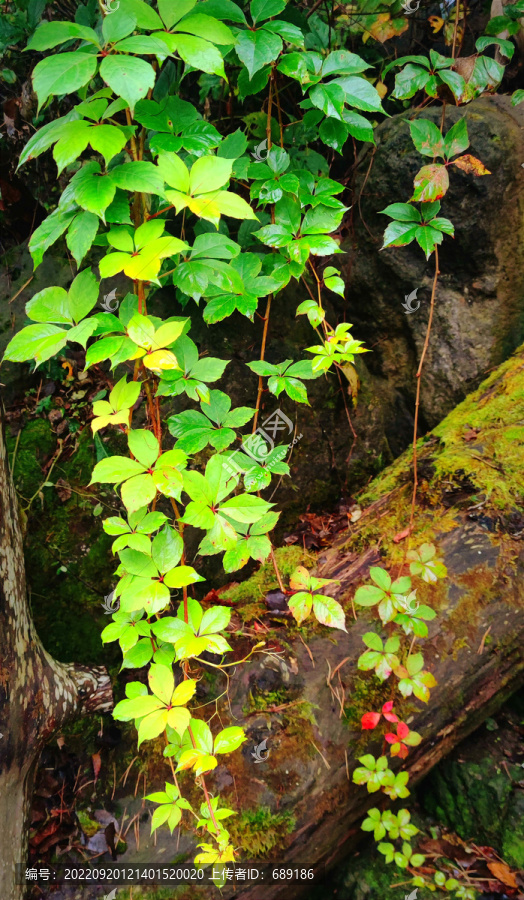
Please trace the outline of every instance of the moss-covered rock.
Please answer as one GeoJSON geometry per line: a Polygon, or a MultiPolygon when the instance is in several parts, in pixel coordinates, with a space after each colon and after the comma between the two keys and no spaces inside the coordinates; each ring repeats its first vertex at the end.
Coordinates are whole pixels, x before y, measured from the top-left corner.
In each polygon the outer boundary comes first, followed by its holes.
{"type": "Polygon", "coordinates": [[[514,713],[514,700],[471,737],[461,744],[446,760],[442,761],[418,787],[417,794],[423,810],[437,822],[455,832],[463,839],[494,847],[508,865],[524,868],[524,793],[522,789],[522,778],[524,759],[518,716],[514,713]]]}

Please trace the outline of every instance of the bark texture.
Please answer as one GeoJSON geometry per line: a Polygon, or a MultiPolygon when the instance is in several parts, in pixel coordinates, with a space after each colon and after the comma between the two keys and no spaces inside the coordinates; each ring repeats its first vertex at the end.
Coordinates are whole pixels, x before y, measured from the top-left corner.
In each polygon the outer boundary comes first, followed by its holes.
{"type": "Polygon", "coordinates": [[[0,735],[0,878],[3,900],[20,900],[24,891],[15,882],[15,864],[25,864],[27,853],[27,829],[35,765],[42,747],[55,731],[74,718],[94,712],[103,712],[112,709],[112,691],[109,677],[105,669],[59,664],[46,652],[39,640],[32,622],[27,598],[22,537],[18,517],[17,499],[10,475],[3,431],[0,427],[0,735]]]}

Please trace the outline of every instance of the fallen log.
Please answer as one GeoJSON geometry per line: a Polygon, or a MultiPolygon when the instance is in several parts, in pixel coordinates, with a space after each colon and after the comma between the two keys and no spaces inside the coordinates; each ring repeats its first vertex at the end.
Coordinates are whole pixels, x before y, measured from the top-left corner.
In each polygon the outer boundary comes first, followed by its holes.
{"type": "MultiPolygon", "coordinates": [[[[380,708],[393,694],[393,677],[382,684],[370,673],[357,671],[357,659],[365,648],[360,637],[372,627],[384,636],[387,632],[374,612],[360,609],[355,619],[352,601],[356,588],[366,580],[369,566],[379,563],[395,575],[408,573],[405,555],[413,478],[411,449],[376,479],[361,497],[362,517],[318,558],[315,575],[340,581],[324,591],[343,603],[348,633],[308,624],[300,640],[295,629],[277,623],[264,653],[234,671],[228,692],[233,722],[244,726],[250,740],[215,773],[223,800],[242,810],[268,808],[260,820],[258,841],[268,849],[268,858],[288,867],[334,866],[347,857],[361,836],[360,823],[366,809],[389,799],[353,784],[351,776],[360,755],[381,752],[381,740],[360,729],[362,713],[380,708]],[[257,764],[253,748],[266,740],[265,762],[257,764]],[[285,653],[270,652],[273,637],[285,648],[285,653]]],[[[411,697],[394,703],[397,714],[422,736],[422,743],[392,769],[407,769],[412,786],[524,682],[524,555],[521,537],[524,533],[524,350],[523,346],[428,435],[419,441],[417,508],[408,546],[415,548],[427,540],[436,544],[449,575],[436,585],[424,585],[416,597],[438,611],[422,644],[426,665],[438,682],[427,705],[411,697]]],[[[245,858],[251,858],[256,829],[244,812],[227,822],[245,858]]],[[[264,900],[302,896],[307,886],[264,885],[264,900]]],[[[247,887],[230,896],[260,900],[260,887],[247,887]]]]}

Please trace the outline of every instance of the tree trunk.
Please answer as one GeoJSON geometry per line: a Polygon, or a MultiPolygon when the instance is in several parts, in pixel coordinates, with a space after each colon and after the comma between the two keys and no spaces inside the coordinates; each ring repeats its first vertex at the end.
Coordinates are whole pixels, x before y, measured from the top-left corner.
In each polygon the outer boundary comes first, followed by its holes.
{"type": "Polygon", "coordinates": [[[109,711],[112,707],[112,691],[109,677],[105,669],[59,664],[45,651],[35,632],[27,600],[22,538],[18,517],[17,500],[9,469],[3,429],[0,428],[0,753],[0,883],[2,887],[2,900],[22,900],[24,889],[15,883],[15,864],[25,865],[27,858],[27,838],[34,773],[40,751],[55,731],[74,719],[90,713],[109,711]]]}
{"type": "MultiPolygon", "coordinates": [[[[393,675],[382,685],[370,672],[358,672],[357,661],[364,648],[361,634],[373,629],[385,638],[391,626],[382,627],[375,612],[361,608],[355,621],[351,608],[355,589],[366,579],[370,565],[380,564],[395,574],[409,574],[404,558],[413,476],[411,451],[405,454],[369,487],[362,499],[363,515],[330,549],[320,555],[315,574],[341,582],[322,590],[338,599],[345,608],[348,633],[318,628],[306,640],[309,647],[278,630],[285,651],[280,658],[272,654],[237,668],[229,688],[234,723],[245,725],[249,740],[226,764],[235,781],[229,790],[240,799],[240,808],[268,806],[275,815],[288,812],[293,815],[292,832],[282,831],[269,858],[288,868],[336,865],[348,856],[362,835],[360,823],[367,808],[388,803],[388,798],[352,784],[352,771],[364,753],[382,754],[382,730],[362,732],[359,720],[365,711],[379,711],[384,702],[395,697],[395,712],[423,737],[405,761],[392,760],[391,767],[410,771],[410,785],[424,777],[441,758],[491,714],[524,682],[524,554],[522,546],[524,477],[524,347],[501,367],[419,444],[419,487],[411,548],[432,540],[448,569],[448,576],[435,586],[423,584],[416,598],[438,610],[427,639],[418,642],[428,668],[438,682],[427,705],[411,697],[402,701],[393,675]],[[255,745],[267,739],[268,760],[257,765],[251,756],[255,745]],[[316,724],[296,717],[312,703],[316,724]],[[246,716],[246,703],[258,697],[257,709],[246,716]],[[267,696],[267,712],[259,711],[267,696]]],[[[307,887],[264,885],[264,900],[307,894],[307,887]]],[[[233,895],[244,900],[258,900],[261,888],[247,887],[233,895]]],[[[231,820],[227,826],[242,839],[242,827],[231,820]]],[[[278,824],[269,820],[266,829],[278,832],[278,824]]],[[[396,804],[409,807],[409,798],[396,804]]]]}

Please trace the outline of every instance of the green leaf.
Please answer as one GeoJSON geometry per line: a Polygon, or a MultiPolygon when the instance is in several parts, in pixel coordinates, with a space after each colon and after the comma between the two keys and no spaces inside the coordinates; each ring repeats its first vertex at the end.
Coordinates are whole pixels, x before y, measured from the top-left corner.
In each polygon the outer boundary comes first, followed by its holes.
{"type": "Polygon", "coordinates": [[[92,270],[88,268],[79,273],[73,281],[69,289],[68,299],[70,314],[75,323],[80,322],[91,310],[95,305],[98,299],[99,289],[99,284],[92,270]]]}
{"type": "MultiPolygon", "coordinates": [[[[515,46],[511,41],[500,38],[484,35],[477,39],[475,46],[478,51],[481,52],[489,46],[494,44],[498,45],[504,56],[511,60],[514,54],[515,46]]],[[[512,98],[512,105],[515,105],[512,98]]]]}
{"type": "Polygon", "coordinates": [[[159,16],[152,7],[142,0],[125,0],[125,10],[134,17],[139,28],[146,30],[151,30],[164,27],[159,16]]]}
{"type": "Polygon", "coordinates": [[[159,12],[168,31],[178,20],[191,11],[196,4],[196,0],[177,0],[176,4],[171,0],[158,0],[158,6],[159,12]]]}
{"type": "Polygon", "coordinates": [[[8,344],[3,359],[15,362],[22,362],[34,358],[38,365],[58,353],[65,345],[67,338],[67,332],[55,325],[47,324],[37,324],[28,326],[17,333],[8,344]]]}
{"type": "Polygon", "coordinates": [[[231,498],[220,505],[220,510],[235,521],[243,523],[252,523],[257,521],[260,517],[266,513],[272,504],[270,504],[260,498],[247,494],[241,494],[231,498]]]}
{"type": "Polygon", "coordinates": [[[300,591],[292,595],[288,602],[288,606],[294,617],[299,625],[308,617],[311,611],[313,602],[313,598],[311,592],[300,591]]]}
{"type": "Polygon", "coordinates": [[[363,77],[355,76],[347,76],[335,80],[331,85],[335,84],[341,87],[345,94],[345,99],[347,104],[361,110],[371,112],[377,112],[382,111],[382,106],[380,96],[374,86],[363,77]]]}
{"type": "Polygon", "coordinates": [[[200,635],[215,633],[224,630],[229,624],[231,616],[231,610],[224,607],[212,607],[204,612],[201,622],[198,629],[200,635]]]}
{"type": "Polygon", "coordinates": [[[171,527],[166,525],[155,537],[152,544],[152,557],[155,564],[163,575],[177,565],[183,553],[183,541],[179,533],[171,527]]]}
{"type": "Polygon", "coordinates": [[[351,110],[344,109],[342,116],[344,124],[346,125],[350,135],[360,141],[374,143],[373,125],[361,115],[351,110]]]}
{"type": "Polygon", "coordinates": [[[384,210],[380,211],[381,214],[388,215],[394,219],[403,222],[410,222],[421,223],[421,216],[419,211],[413,205],[406,203],[394,203],[387,206],[384,210]]]}
{"type": "Polygon", "coordinates": [[[355,594],[354,600],[357,605],[366,606],[371,606],[375,605],[381,601],[384,595],[384,593],[382,589],[373,585],[365,585],[358,588],[355,594]]]}
{"type": "Polygon", "coordinates": [[[165,42],[153,36],[143,35],[133,35],[118,42],[114,48],[118,52],[125,52],[144,55],[154,55],[163,60],[170,54],[165,42]]]}
{"type": "Polygon", "coordinates": [[[130,451],[143,467],[150,468],[157,459],[159,454],[159,442],[153,433],[144,429],[138,429],[134,430],[130,430],[128,434],[128,442],[130,451]]]}
{"type": "Polygon", "coordinates": [[[453,125],[446,134],[444,143],[446,158],[449,158],[457,154],[462,153],[469,147],[469,140],[467,128],[467,119],[464,117],[453,125]]]}
{"type": "Polygon", "coordinates": [[[381,567],[373,566],[370,569],[370,575],[375,584],[384,591],[388,591],[391,587],[391,578],[388,572],[381,567]]]}
{"type": "Polygon", "coordinates": [[[165,40],[171,52],[177,52],[182,60],[198,70],[225,78],[224,64],[222,55],[213,44],[199,37],[179,33],[175,34],[164,33],[157,35],[165,40]]]}
{"type": "Polygon", "coordinates": [[[86,84],[93,78],[97,68],[97,57],[90,53],[77,51],[63,53],[49,56],[37,64],[33,72],[33,86],[38,98],[38,111],[51,95],[61,95],[73,93],[86,84]]]}
{"type": "Polygon", "coordinates": [[[72,318],[70,313],[67,293],[63,288],[54,286],[46,288],[34,295],[30,301],[26,304],[26,313],[34,322],[62,324],[72,324],[72,318]]]}
{"type": "Polygon", "coordinates": [[[304,35],[300,28],[284,20],[268,21],[262,26],[265,31],[278,34],[284,41],[293,45],[303,47],[304,45],[304,35]]]}
{"type": "Polygon", "coordinates": [[[46,124],[30,137],[23,149],[18,164],[18,168],[29,160],[35,158],[51,146],[58,139],[62,126],[68,122],[80,119],[80,115],[75,109],[66,115],[58,119],[56,119],[46,124]]]}
{"type": "Polygon", "coordinates": [[[341,120],[346,96],[342,87],[336,83],[331,83],[326,85],[322,84],[317,85],[310,91],[309,96],[311,102],[328,116],[341,120]]]}
{"type": "Polygon", "coordinates": [[[285,0],[253,0],[250,4],[250,10],[253,21],[255,23],[266,20],[276,15],[277,15],[285,9],[285,0]]]}
{"type": "Polygon", "coordinates": [[[89,131],[89,142],[94,150],[102,155],[107,166],[113,157],[122,151],[126,143],[126,136],[120,128],[107,124],[102,124],[91,127],[89,131]]]}
{"type": "Polygon", "coordinates": [[[69,226],[66,237],[66,243],[78,266],[80,265],[86,254],[92,245],[98,231],[99,223],[98,216],[88,211],[83,211],[74,216],[69,226]]]}
{"type": "Polygon", "coordinates": [[[72,39],[77,39],[87,41],[99,46],[98,38],[94,30],[88,27],[77,24],[73,22],[57,21],[55,22],[41,22],[31,37],[27,45],[26,49],[30,50],[41,51],[46,50],[72,39]]]}
{"type": "Polygon", "coordinates": [[[390,246],[403,246],[410,243],[414,239],[419,227],[417,223],[393,221],[388,225],[384,234],[384,239],[383,248],[390,246]]]}
{"type": "Polygon", "coordinates": [[[122,486],[122,500],[128,512],[132,512],[151,502],[156,497],[157,489],[155,482],[151,474],[141,474],[127,480],[122,486]]]}
{"type": "Polygon", "coordinates": [[[443,156],[445,143],[444,139],[438,127],[432,121],[425,119],[416,119],[409,123],[410,126],[411,136],[417,150],[423,155],[431,157],[443,156]]]}
{"type": "Polygon", "coordinates": [[[319,131],[321,140],[327,145],[341,153],[345,142],[349,134],[349,130],[345,123],[329,116],[321,123],[319,131]]]}
{"type": "Polygon", "coordinates": [[[35,269],[39,266],[42,261],[45,252],[63,233],[75,218],[78,209],[63,209],[59,207],[43,221],[43,222],[33,233],[29,241],[29,250],[32,257],[35,269]]]}
{"type": "Polygon", "coordinates": [[[69,186],[73,188],[76,201],[84,209],[102,217],[106,208],[112,201],[116,190],[116,186],[111,175],[101,174],[99,164],[93,160],[86,164],[75,174],[69,186]]]}
{"type": "Polygon", "coordinates": [[[120,2],[120,7],[104,17],[102,25],[102,33],[106,43],[113,43],[125,37],[133,32],[137,25],[136,17],[128,10],[127,6],[120,2]]]}
{"type": "Polygon", "coordinates": [[[90,125],[85,120],[74,121],[64,124],[61,130],[60,136],[53,150],[53,156],[57,164],[58,174],[68,165],[78,158],[85,149],[89,141],[89,135],[90,125]]]}
{"type": "Polygon", "coordinates": [[[319,622],[327,626],[337,628],[346,631],[345,621],[345,617],[343,609],[337,601],[330,597],[319,594],[313,594],[313,610],[315,615],[319,622]]]}
{"type": "Polygon", "coordinates": [[[457,72],[445,70],[446,71],[440,70],[439,75],[440,79],[450,88],[455,97],[459,100],[463,97],[466,89],[466,84],[464,78],[457,72]]]}
{"type": "MultiPolygon", "coordinates": [[[[162,194],[164,185],[163,178],[157,167],[153,163],[145,161],[131,161],[114,168],[111,172],[111,176],[114,182],[118,187],[126,190],[147,193],[162,194]]],[[[152,224],[158,227],[161,235],[164,227],[162,222],[158,220],[151,220],[152,224]]],[[[143,246],[141,241],[137,246],[143,246]]]]}
{"type": "Polygon", "coordinates": [[[247,738],[242,727],[237,726],[232,726],[222,730],[216,737],[214,743],[214,753],[227,753],[232,752],[240,746],[247,738]]]}
{"type": "Polygon", "coordinates": [[[324,78],[331,74],[344,74],[351,75],[360,73],[372,67],[359,56],[346,50],[337,50],[329,53],[322,65],[322,77],[324,78]]]}
{"type": "Polygon", "coordinates": [[[185,17],[170,31],[176,32],[180,31],[198,36],[213,43],[226,45],[235,43],[235,38],[230,28],[220,21],[210,16],[199,13],[185,17]]]}
{"type": "Polygon", "coordinates": [[[189,172],[186,165],[176,153],[160,153],[156,163],[162,177],[168,185],[183,193],[189,192],[189,172]]]}
{"type": "Polygon", "coordinates": [[[198,158],[191,169],[189,189],[192,194],[207,193],[216,190],[226,184],[231,176],[232,164],[232,160],[220,157],[210,156],[207,156],[198,158]]]}
{"type": "MultiPolygon", "coordinates": [[[[155,73],[153,67],[147,62],[137,57],[110,55],[103,59],[100,68],[100,75],[113,91],[127,102],[132,112],[136,103],[147,95],[148,91],[154,87],[155,81],[155,73]]],[[[139,0],[133,0],[136,4],[139,0]]]]}
{"type": "Polygon", "coordinates": [[[282,40],[278,35],[272,34],[264,30],[258,31],[243,31],[239,33],[235,50],[238,56],[246,67],[250,78],[267,64],[272,63],[279,55],[282,50],[282,40]]]}
{"type": "Polygon", "coordinates": [[[423,89],[430,79],[431,75],[426,69],[416,65],[408,64],[401,72],[397,73],[395,80],[395,87],[392,96],[398,99],[409,99],[419,90],[423,89]]]}
{"type": "Polygon", "coordinates": [[[95,465],[91,479],[90,484],[98,482],[107,483],[118,483],[143,472],[144,468],[140,463],[127,457],[117,456],[113,456],[101,460],[95,465]]]}

